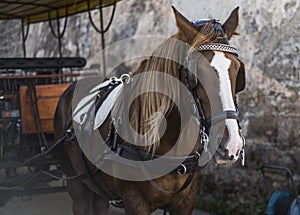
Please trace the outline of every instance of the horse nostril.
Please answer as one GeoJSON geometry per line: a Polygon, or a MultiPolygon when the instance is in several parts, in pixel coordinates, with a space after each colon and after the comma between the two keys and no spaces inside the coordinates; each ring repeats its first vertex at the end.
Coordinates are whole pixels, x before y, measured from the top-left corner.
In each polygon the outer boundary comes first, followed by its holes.
{"type": "Polygon", "coordinates": [[[231,155],[230,158],[232,161],[234,159],[234,155],[231,155]]]}

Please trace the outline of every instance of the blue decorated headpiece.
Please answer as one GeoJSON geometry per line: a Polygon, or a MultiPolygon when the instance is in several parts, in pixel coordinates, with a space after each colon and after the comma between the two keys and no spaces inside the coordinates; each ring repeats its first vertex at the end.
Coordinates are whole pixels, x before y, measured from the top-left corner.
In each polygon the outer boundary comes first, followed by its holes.
{"type": "Polygon", "coordinates": [[[203,24],[209,22],[211,22],[215,24],[216,22],[217,24],[219,20],[215,19],[201,19],[194,21],[191,23],[195,26],[199,26],[197,25],[203,24]]]}
{"type": "Polygon", "coordinates": [[[214,29],[215,27],[216,32],[220,32],[221,36],[224,37],[224,41],[226,44],[230,44],[229,43],[227,39],[226,37],[225,39],[225,34],[221,23],[220,23],[218,19],[198,19],[200,20],[193,21],[192,24],[196,27],[202,24],[210,22],[213,24],[214,24],[214,29]]]}

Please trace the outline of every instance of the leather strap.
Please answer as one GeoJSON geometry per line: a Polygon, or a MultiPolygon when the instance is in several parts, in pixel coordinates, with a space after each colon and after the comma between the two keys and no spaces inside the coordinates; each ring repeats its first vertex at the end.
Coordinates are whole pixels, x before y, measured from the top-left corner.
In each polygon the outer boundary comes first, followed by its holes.
{"type": "Polygon", "coordinates": [[[220,121],[227,119],[234,119],[238,120],[238,113],[237,111],[227,110],[229,111],[225,111],[215,115],[211,117],[206,119],[204,123],[206,125],[204,126],[208,128],[212,125],[220,121]]]}
{"type": "MultiPolygon", "coordinates": [[[[129,146],[119,143],[117,143],[116,147],[112,148],[111,149],[119,156],[129,160],[135,160],[135,161],[139,160],[144,161],[156,159],[161,157],[163,155],[152,154],[138,149],[131,146],[129,146]]],[[[194,153],[196,154],[184,157],[168,157],[164,156],[166,163],[169,159],[168,165],[174,165],[174,170],[169,173],[174,174],[184,174],[193,172],[199,158],[199,153],[194,153]],[[180,160],[184,160],[178,167],[178,161],[182,161],[180,160]]],[[[155,170],[159,172],[159,168],[155,170]]],[[[135,167],[139,168],[139,165],[135,167]]]]}

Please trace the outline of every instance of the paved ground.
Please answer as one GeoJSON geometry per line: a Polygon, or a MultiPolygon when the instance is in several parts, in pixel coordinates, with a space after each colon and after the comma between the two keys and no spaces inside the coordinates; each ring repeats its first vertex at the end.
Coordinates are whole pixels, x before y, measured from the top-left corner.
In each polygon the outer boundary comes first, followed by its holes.
{"type": "MultiPolygon", "coordinates": [[[[66,192],[61,193],[57,193],[53,194],[41,195],[32,196],[32,199],[23,199],[23,200],[19,197],[15,197],[10,201],[3,207],[0,207],[0,215],[72,215],[71,204],[71,200],[66,192]]],[[[124,215],[123,211],[118,209],[112,209],[110,215],[124,215]]],[[[193,215],[211,215],[209,213],[194,210],[193,215]]],[[[157,211],[151,215],[161,215],[164,213],[161,211],[157,211]]]]}
{"type": "MultiPolygon", "coordinates": [[[[57,193],[45,194],[38,195],[18,197],[14,197],[7,203],[2,207],[0,207],[0,215],[73,215],[72,210],[72,203],[70,198],[67,192],[61,192],[57,193]]],[[[120,209],[114,208],[116,207],[111,207],[110,215],[124,215],[124,211],[120,209]]],[[[46,187],[43,183],[43,188],[62,186],[62,181],[51,181],[46,187]]],[[[194,210],[193,215],[211,215],[211,214],[197,210],[194,210]]],[[[151,215],[163,215],[163,210],[157,210],[151,215]]],[[[5,177],[4,171],[0,171],[0,179],[5,177]]],[[[17,171],[24,170],[22,169],[17,171]]],[[[0,198],[1,201],[1,195],[0,198]]]]}

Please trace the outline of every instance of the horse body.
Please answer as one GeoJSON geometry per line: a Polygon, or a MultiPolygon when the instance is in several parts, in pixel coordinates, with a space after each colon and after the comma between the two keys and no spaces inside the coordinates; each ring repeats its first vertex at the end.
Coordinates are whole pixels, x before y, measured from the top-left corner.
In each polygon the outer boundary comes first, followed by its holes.
{"type": "MultiPolygon", "coordinates": [[[[199,172],[198,163],[201,154],[206,148],[203,138],[209,130],[214,133],[213,125],[224,125],[225,129],[220,136],[212,140],[222,139],[222,147],[216,149],[216,162],[222,164],[227,164],[236,161],[240,156],[243,146],[243,142],[236,118],[234,100],[236,92],[244,87],[238,87],[240,63],[230,52],[220,51],[204,50],[200,58],[195,56],[195,49],[202,44],[211,43],[218,43],[225,38],[230,39],[236,28],[238,20],[237,9],[233,12],[223,26],[224,30],[215,32],[214,23],[208,23],[193,25],[174,9],[179,32],[160,46],[149,59],[143,62],[140,67],[132,76],[137,77],[141,74],[145,74],[147,78],[140,79],[136,78],[125,87],[118,102],[119,108],[116,113],[122,116],[124,108],[129,110],[128,116],[130,127],[136,132],[132,134],[125,129],[125,133],[132,137],[131,142],[120,136],[107,135],[118,130],[113,122],[114,116],[108,117],[99,129],[99,133],[107,138],[109,146],[116,153],[123,150],[128,154],[125,158],[132,159],[131,146],[137,153],[137,158],[142,157],[142,162],[149,157],[159,158],[167,153],[173,159],[184,156],[183,163],[170,172],[141,180],[128,180],[124,178],[119,178],[100,169],[91,159],[86,157],[77,141],[78,137],[68,138],[66,134],[73,134],[72,100],[77,87],[76,83],[72,84],[61,97],[56,110],[54,125],[56,140],[65,137],[65,143],[60,146],[59,155],[62,166],[68,177],[73,177],[73,180],[67,180],[68,191],[73,201],[73,211],[75,215],[98,214],[108,214],[110,200],[121,200],[126,214],[149,214],[158,208],[164,209],[173,214],[191,214],[194,206],[197,194],[197,180],[199,172]],[[185,110],[190,108],[189,97],[181,98],[180,82],[189,88],[195,98],[202,117],[209,119],[204,122],[197,118],[195,114],[189,114],[184,120],[180,115],[182,110],[178,106],[174,100],[178,99],[185,110]],[[148,93],[142,93],[129,104],[127,100],[130,94],[139,87],[148,89],[148,93]],[[153,92],[152,86],[163,85],[168,94],[153,92]],[[184,64],[186,59],[191,59],[186,66],[191,70],[195,69],[194,74],[184,73],[185,68],[179,65],[184,64]],[[163,74],[168,69],[168,76],[155,77],[150,71],[159,71],[163,74]],[[194,78],[195,75],[204,79],[201,83],[194,78]],[[210,27],[216,36],[206,32],[210,27]],[[184,44],[191,48],[184,48],[180,44],[184,44]],[[179,80],[179,84],[172,81],[174,79],[179,80]],[[199,135],[199,122],[202,127],[199,135]],[[214,113],[223,113],[215,117],[214,113]],[[176,55],[178,59],[171,59],[176,55]],[[222,79],[227,81],[218,82],[222,79]],[[223,62],[219,63],[220,58],[223,62]],[[225,32],[226,36],[221,34],[225,32]],[[170,94],[172,99],[168,98],[170,94]],[[178,124],[182,124],[181,128],[178,124]]],[[[135,166],[130,166],[126,163],[122,163],[109,160],[110,173],[118,172],[125,168],[127,176],[138,174],[144,176],[148,174],[143,168],[139,169],[135,166]]],[[[83,91],[88,91],[93,84],[89,81],[81,86],[88,89],[83,91]]],[[[97,158],[101,163],[103,158],[97,158]]]]}
{"type": "MultiPolygon", "coordinates": [[[[155,179],[154,185],[148,181],[128,181],[115,178],[100,171],[84,156],[79,145],[75,142],[71,141],[60,145],[59,156],[63,168],[68,176],[79,176],[76,179],[67,181],[68,191],[73,201],[73,208],[74,214],[92,214],[96,211],[100,214],[108,214],[109,200],[117,200],[122,199],[126,214],[149,214],[158,208],[168,209],[173,214],[190,214],[193,209],[197,192],[197,185],[198,171],[195,171],[194,176],[189,184],[185,189],[178,193],[173,192],[181,188],[190,175],[183,175],[171,174],[155,179]]],[[[66,130],[72,128],[71,104],[76,84],[75,82],[71,87],[67,89],[60,100],[56,114],[56,118],[61,119],[55,122],[55,128],[56,140],[63,136],[66,130]],[[63,120],[63,124],[59,121],[63,120]],[[65,113],[69,113],[67,116],[65,113]]],[[[104,124],[101,131],[105,134],[108,132],[109,122],[109,118],[104,124]]],[[[173,134],[171,137],[166,136],[162,142],[174,142],[173,134]]],[[[159,153],[164,154],[169,147],[164,147],[167,149],[160,149],[159,153]]],[[[188,130],[195,129],[191,125],[186,128],[188,130]]],[[[184,137],[185,140],[188,144],[188,137],[184,137]]],[[[178,151],[184,154],[182,150],[178,151]]],[[[175,130],[171,127],[168,129],[175,130]]]]}

